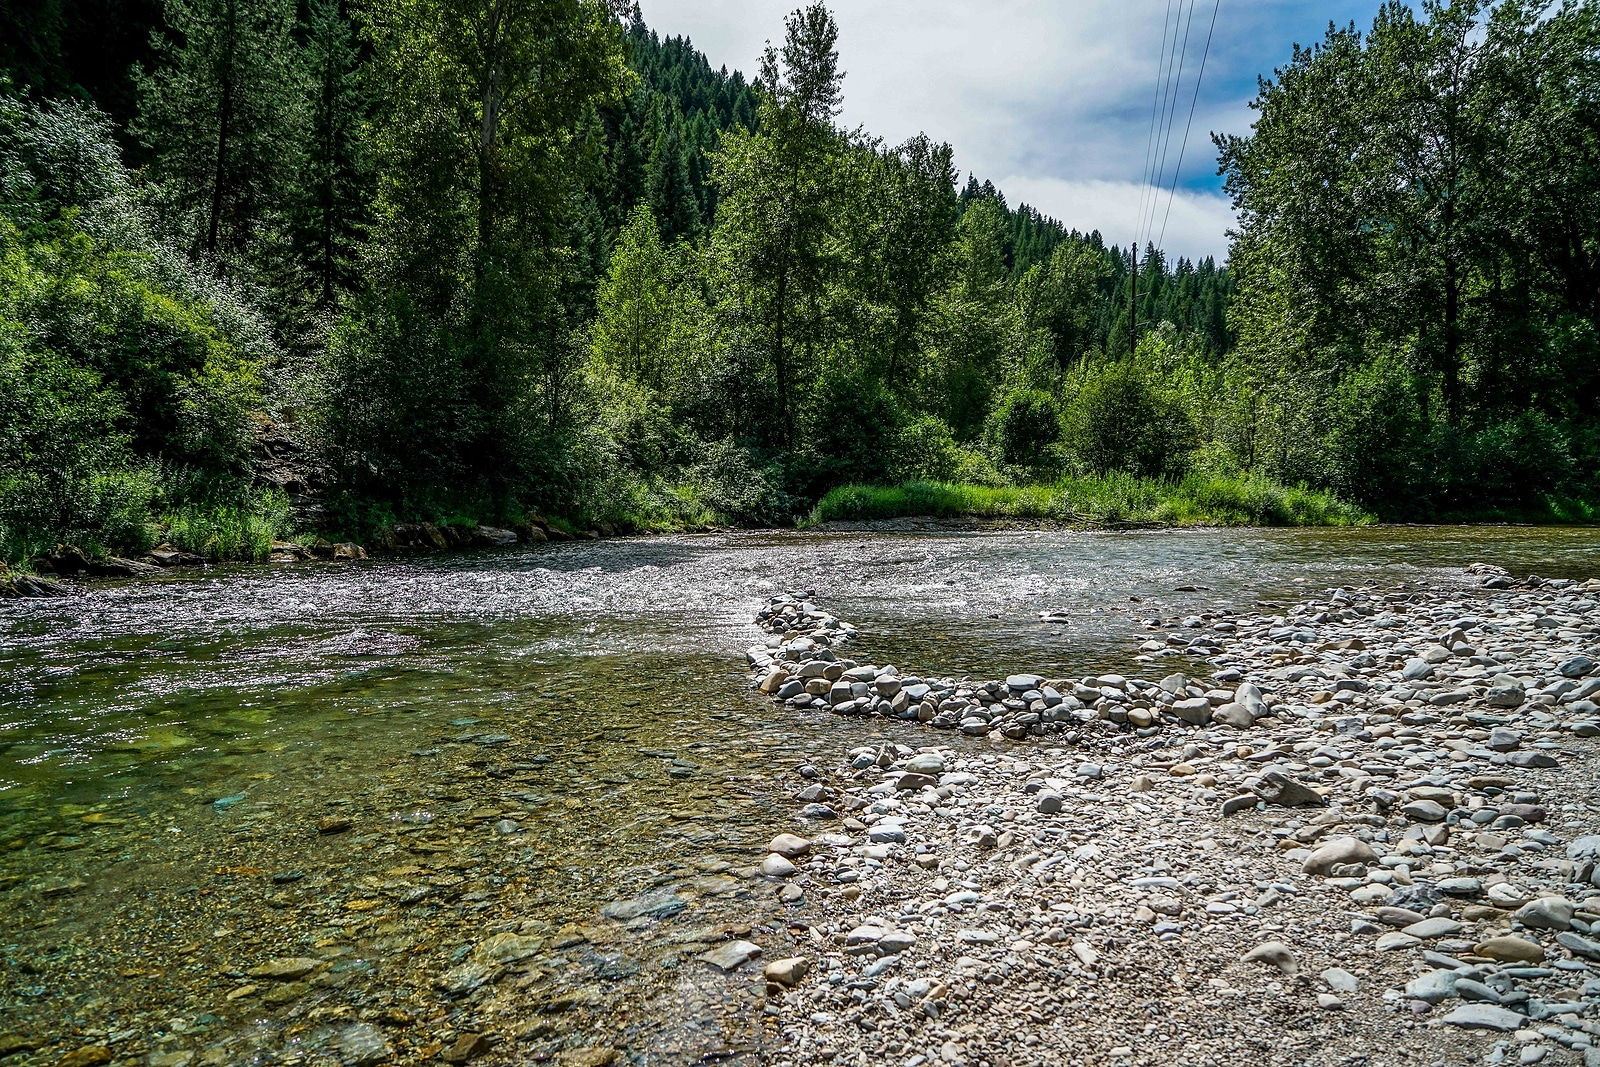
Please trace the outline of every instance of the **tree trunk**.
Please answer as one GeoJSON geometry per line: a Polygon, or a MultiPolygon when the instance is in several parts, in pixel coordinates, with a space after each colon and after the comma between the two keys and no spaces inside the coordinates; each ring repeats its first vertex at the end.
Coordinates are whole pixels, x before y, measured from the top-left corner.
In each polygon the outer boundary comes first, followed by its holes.
{"type": "Polygon", "coordinates": [[[479,138],[478,268],[481,274],[485,258],[494,247],[499,191],[498,130],[503,91],[499,33],[502,10],[499,2],[488,4],[487,21],[482,37],[485,67],[482,88],[482,114],[479,138]]]}
{"type": "Polygon", "coordinates": [[[220,216],[222,212],[227,168],[227,155],[233,116],[235,84],[234,56],[237,34],[237,15],[235,3],[227,4],[218,127],[218,135],[205,249],[212,257],[217,253],[219,242],[220,216]]]}

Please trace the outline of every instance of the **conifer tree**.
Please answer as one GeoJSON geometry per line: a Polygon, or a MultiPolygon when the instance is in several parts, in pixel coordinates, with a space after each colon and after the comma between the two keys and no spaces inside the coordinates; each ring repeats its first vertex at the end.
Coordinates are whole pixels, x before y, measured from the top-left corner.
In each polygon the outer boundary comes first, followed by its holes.
{"type": "Polygon", "coordinates": [[[319,304],[332,305],[338,293],[350,291],[357,284],[355,259],[357,246],[365,230],[368,203],[372,190],[370,162],[362,126],[369,110],[358,70],[360,57],[352,26],[341,9],[341,0],[310,0],[305,69],[311,92],[305,164],[300,183],[297,222],[298,248],[319,304]]]}
{"type": "Polygon", "coordinates": [[[294,38],[296,16],[294,0],[166,0],[165,17],[169,33],[152,41],[159,57],[153,70],[138,77],[140,108],[136,131],[153,158],[153,174],[167,183],[179,216],[177,222],[196,250],[238,266],[241,256],[282,219],[293,177],[300,165],[305,113],[303,79],[294,38]]]}

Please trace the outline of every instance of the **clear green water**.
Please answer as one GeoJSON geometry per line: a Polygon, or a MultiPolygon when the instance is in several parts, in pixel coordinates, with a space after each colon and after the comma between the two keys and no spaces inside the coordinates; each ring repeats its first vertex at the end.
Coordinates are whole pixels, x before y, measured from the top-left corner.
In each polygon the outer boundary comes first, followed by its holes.
{"type": "Polygon", "coordinates": [[[51,1062],[78,1045],[111,1041],[121,1054],[186,1049],[219,1062],[336,1062],[332,1038],[357,1019],[383,1026],[404,1061],[464,1032],[493,1031],[503,1042],[481,1062],[505,1062],[597,1044],[619,1046],[639,1062],[691,1062],[707,1055],[759,1060],[764,1036],[759,970],[722,977],[694,957],[731,930],[787,955],[807,906],[780,906],[770,885],[733,875],[759,861],[767,838],[792,826],[798,765],[834,766],[844,748],[886,737],[917,744],[919,729],[788,714],[749,695],[741,650],[758,638],[749,617],[772,590],[806,590],[863,630],[856,656],[918,672],[991,674],[1024,668],[1067,675],[1129,664],[1145,618],[1173,619],[1208,606],[1280,602],[1345,583],[1462,580],[1456,568],[1478,559],[1553,578],[1600,575],[1600,537],[1587,529],[1389,528],[1347,531],[769,533],[614,541],[374,564],[218,570],[96,589],[72,600],[0,603],[0,1033],[56,1043],[14,1062],[51,1062]],[[476,992],[452,997],[434,986],[489,933],[522,930],[540,950],[476,992]],[[681,915],[629,928],[599,917],[603,904],[664,886],[687,902],[681,915]],[[282,956],[317,956],[330,965],[301,990],[248,978],[249,968],[282,956]],[[351,829],[322,835],[317,821],[337,817],[351,829]],[[1041,624],[1045,611],[1066,610],[1068,622],[1041,624]]]}

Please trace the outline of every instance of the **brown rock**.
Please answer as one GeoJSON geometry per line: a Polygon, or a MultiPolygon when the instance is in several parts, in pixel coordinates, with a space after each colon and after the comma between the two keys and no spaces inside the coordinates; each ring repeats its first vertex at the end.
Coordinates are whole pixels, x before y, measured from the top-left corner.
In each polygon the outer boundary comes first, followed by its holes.
{"type": "Polygon", "coordinates": [[[764,976],[768,982],[790,987],[797,985],[809,971],[812,962],[806,957],[792,957],[773,961],[764,968],[764,976]]]}
{"type": "Polygon", "coordinates": [[[110,1062],[113,1057],[110,1049],[104,1046],[85,1046],[67,1054],[58,1061],[58,1067],[92,1067],[110,1062]]]}
{"type": "Polygon", "coordinates": [[[609,1067],[617,1058],[618,1054],[616,1049],[604,1046],[596,1046],[569,1050],[559,1053],[558,1062],[564,1067],[609,1067]]]}
{"type": "Polygon", "coordinates": [[[1543,962],[1545,958],[1545,949],[1538,944],[1516,936],[1505,935],[1490,938],[1477,944],[1474,949],[1476,955],[1503,962],[1543,962]]]}
{"type": "Polygon", "coordinates": [[[446,1063],[464,1063],[487,1052],[493,1046],[493,1039],[490,1034],[476,1033],[461,1034],[452,1047],[444,1052],[441,1057],[446,1063]]]}
{"type": "Polygon", "coordinates": [[[325,816],[317,820],[317,829],[319,834],[328,835],[341,833],[350,829],[353,821],[347,816],[325,816]]]}
{"type": "Polygon", "coordinates": [[[284,981],[294,981],[309,974],[321,965],[321,961],[313,958],[299,957],[273,959],[262,965],[252,969],[248,973],[250,977],[284,981]]]}

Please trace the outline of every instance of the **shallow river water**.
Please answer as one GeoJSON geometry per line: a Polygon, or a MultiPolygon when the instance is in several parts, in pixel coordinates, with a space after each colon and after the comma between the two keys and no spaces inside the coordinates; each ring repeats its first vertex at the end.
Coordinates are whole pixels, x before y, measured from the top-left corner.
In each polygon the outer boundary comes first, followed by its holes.
{"type": "Polygon", "coordinates": [[[1283,603],[1342,584],[1464,580],[1458,568],[1477,559],[1549,578],[1600,575],[1600,534],[1582,529],[1386,528],[1348,531],[817,531],[617,540],[363,564],[217,569],[96,588],[71,600],[0,603],[0,1049],[11,1043],[20,1062],[54,1063],[70,1050],[104,1044],[118,1060],[179,1064],[362,1062],[363,1042],[388,1041],[398,1062],[415,1062],[478,1032],[492,1035],[472,1050],[487,1062],[600,1062],[613,1046],[637,1064],[760,1060],[769,1025],[757,967],[721,976],[696,957],[732,933],[779,953],[804,940],[805,903],[785,908],[750,871],[773,833],[790,828],[797,767],[885,737],[916,744],[922,728],[789,713],[750,694],[742,650],[760,638],[750,616],[772,591],[803,591],[862,631],[851,655],[913,673],[988,676],[1024,668],[1051,676],[1130,668],[1147,619],[1170,621],[1210,608],[1283,603]],[[671,913],[615,922],[599,909],[643,894],[671,913]],[[280,981],[250,972],[283,957],[319,961],[309,974],[280,981]]]}

